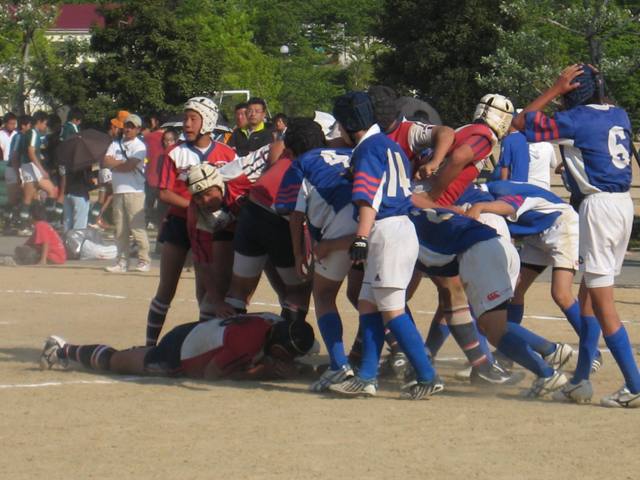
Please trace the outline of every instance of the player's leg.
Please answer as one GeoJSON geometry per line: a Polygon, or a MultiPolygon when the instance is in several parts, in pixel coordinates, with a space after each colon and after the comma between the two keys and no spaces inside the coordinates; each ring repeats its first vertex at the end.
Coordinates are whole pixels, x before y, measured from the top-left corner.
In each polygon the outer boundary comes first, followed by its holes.
{"type": "MultiPolygon", "coordinates": [[[[343,280],[334,280],[318,273],[316,268],[313,279],[313,296],[316,316],[319,329],[329,356],[330,364],[329,368],[323,373],[319,379],[310,385],[310,390],[318,392],[326,391],[331,384],[339,383],[354,375],[345,352],[343,338],[343,324],[336,303],[337,296],[343,280]]],[[[324,258],[324,267],[327,271],[329,258],[324,258]]],[[[345,257],[347,267],[343,270],[349,269],[349,259],[345,257]]],[[[346,256],[346,252],[333,252],[333,254],[342,254],[346,256]]],[[[347,275],[344,271],[343,278],[347,275]]],[[[335,274],[334,278],[340,276],[335,274]]],[[[322,272],[327,275],[326,271],[322,272]]]]}
{"type": "Polygon", "coordinates": [[[146,346],[152,346],[156,344],[165,321],[172,301],[175,295],[180,277],[190,246],[185,219],[169,215],[163,223],[159,237],[159,241],[163,243],[161,255],[159,282],[155,296],[151,301],[147,317],[146,340],[146,346]]]}
{"type": "Polygon", "coordinates": [[[513,294],[513,266],[519,265],[519,258],[516,250],[511,244],[497,239],[492,239],[476,244],[459,256],[460,276],[473,311],[478,315],[478,324],[491,343],[509,358],[532,372],[538,377],[529,393],[533,396],[540,396],[562,387],[567,380],[564,376],[546,362],[539,354],[535,352],[521,335],[531,333],[525,328],[507,321],[507,303],[513,294]],[[481,275],[487,271],[487,265],[491,265],[492,276],[481,275]],[[517,326],[517,331],[512,330],[517,326]]]}
{"type": "Polygon", "coordinates": [[[142,347],[119,351],[107,345],[102,344],[80,345],[69,344],[59,337],[51,336],[46,341],[40,359],[40,365],[42,369],[50,369],[54,366],[58,365],[64,368],[74,364],[91,370],[124,374],[144,374],[144,358],[150,348],[142,347]]]}
{"type": "Polygon", "coordinates": [[[508,321],[513,323],[520,324],[523,318],[526,293],[539,275],[544,271],[546,267],[539,265],[535,265],[527,263],[521,263],[520,270],[513,298],[507,309],[508,315],[508,321]]]}

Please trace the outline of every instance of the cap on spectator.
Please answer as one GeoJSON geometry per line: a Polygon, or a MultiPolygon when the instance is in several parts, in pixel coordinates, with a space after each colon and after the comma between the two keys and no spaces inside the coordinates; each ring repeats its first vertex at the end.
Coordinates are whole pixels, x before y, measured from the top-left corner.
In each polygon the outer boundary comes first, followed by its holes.
{"type": "Polygon", "coordinates": [[[133,124],[136,128],[141,128],[142,124],[142,120],[141,119],[138,115],[134,114],[129,114],[124,121],[124,124],[129,123],[133,124]]]}

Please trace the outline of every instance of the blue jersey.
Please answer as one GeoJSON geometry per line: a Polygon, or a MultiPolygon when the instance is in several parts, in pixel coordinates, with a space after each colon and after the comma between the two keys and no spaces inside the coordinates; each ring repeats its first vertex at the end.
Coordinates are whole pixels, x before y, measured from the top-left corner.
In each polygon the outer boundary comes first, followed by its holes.
{"type": "Polygon", "coordinates": [[[529,152],[529,146],[526,137],[520,132],[515,132],[506,136],[502,141],[500,157],[496,170],[499,172],[502,167],[510,169],[509,179],[515,181],[527,182],[529,175],[529,165],[530,161],[529,152]]]}
{"type": "Polygon", "coordinates": [[[307,152],[294,160],[284,176],[276,197],[275,207],[278,213],[285,214],[294,211],[305,212],[308,218],[310,231],[316,240],[320,239],[319,233],[334,216],[347,205],[352,205],[351,200],[353,185],[350,170],[350,162],[352,150],[347,148],[337,149],[315,149],[307,152]]]}
{"type": "Polygon", "coordinates": [[[516,211],[514,215],[507,217],[510,233],[514,236],[526,236],[540,233],[552,226],[556,220],[563,212],[572,210],[571,206],[555,194],[543,188],[527,183],[507,181],[499,181],[486,183],[481,188],[485,189],[497,200],[503,201],[511,205],[516,211]]]}
{"type": "Polygon", "coordinates": [[[571,191],[585,195],[601,192],[627,192],[631,184],[631,126],[627,113],[621,108],[609,105],[583,105],[555,114],[550,118],[539,112],[530,112],[526,114],[525,132],[528,140],[534,142],[564,139],[560,143],[567,178],[571,191]]]}
{"type": "Polygon", "coordinates": [[[365,136],[353,151],[352,160],[354,171],[354,181],[352,195],[352,202],[363,201],[376,210],[376,220],[407,214],[412,207],[409,175],[411,171],[409,161],[399,145],[380,132],[379,127],[375,125],[370,128],[365,136]]]}
{"type": "Polygon", "coordinates": [[[421,210],[413,208],[409,217],[414,224],[419,243],[419,256],[418,261],[423,268],[442,267],[456,261],[457,255],[463,253],[477,243],[498,237],[496,230],[466,216],[458,214],[443,208],[421,210]]]}

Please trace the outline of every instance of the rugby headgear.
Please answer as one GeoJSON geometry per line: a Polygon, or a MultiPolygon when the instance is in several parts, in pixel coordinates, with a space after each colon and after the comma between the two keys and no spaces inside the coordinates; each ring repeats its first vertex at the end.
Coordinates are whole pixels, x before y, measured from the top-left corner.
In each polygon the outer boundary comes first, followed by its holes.
{"type": "Polygon", "coordinates": [[[387,131],[398,117],[397,96],[394,90],[389,87],[380,85],[370,86],[368,92],[373,104],[375,119],[383,131],[387,131]]]}
{"type": "Polygon", "coordinates": [[[296,357],[304,355],[310,350],[314,343],[314,332],[312,326],[305,321],[301,320],[295,321],[281,321],[274,324],[270,332],[267,344],[269,348],[275,347],[284,351],[291,357],[296,357]]]}
{"type": "Polygon", "coordinates": [[[482,98],[477,106],[473,117],[474,121],[481,120],[491,128],[499,139],[503,138],[507,134],[513,118],[514,111],[514,107],[511,101],[507,98],[499,94],[488,94],[482,97],[482,98]]]}
{"type": "Polygon", "coordinates": [[[567,93],[563,96],[565,108],[569,109],[584,104],[594,97],[594,96],[599,90],[600,79],[598,73],[588,65],[582,63],[580,66],[584,72],[576,77],[572,83],[580,83],[579,87],[567,93]]]}
{"type": "Polygon", "coordinates": [[[339,97],[335,102],[333,109],[333,115],[347,133],[351,133],[364,130],[368,130],[376,121],[372,101],[368,94],[364,92],[350,92],[339,97]]]}
{"type": "Polygon", "coordinates": [[[184,105],[184,110],[192,110],[198,113],[202,119],[202,126],[199,133],[203,135],[213,132],[214,128],[216,127],[219,115],[218,107],[214,101],[209,98],[202,96],[190,98],[184,105]]]}
{"type": "Polygon", "coordinates": [[[189,190],[192,195],[203,192],[212,187],[217,187],[225,194],[225,186],[222,175],[218,171],[216,167],[208,163],[202,163],[191,167],[188,172],[187,185],[189,190]]]}
{"type": "Polygon", "coordinates": [[[322,127],[311,118],[297,117],[290,120],[284,136],[284,142],[286,147],[291,150],[296,157],[310,150],[326,146],[326,142],[322,127]]]}

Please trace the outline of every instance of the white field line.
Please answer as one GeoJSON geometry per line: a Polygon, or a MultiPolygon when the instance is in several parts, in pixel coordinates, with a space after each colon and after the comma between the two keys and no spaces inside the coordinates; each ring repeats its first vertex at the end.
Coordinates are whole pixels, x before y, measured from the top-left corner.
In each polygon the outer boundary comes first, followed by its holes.
{"type": "MultiPolygon", "coordinates": [[[[73,296],[92,296],[109,299],[120,300],[135,299],[123,295],[107,294],[96,292],[80,292],[58,291],[3,289],[0,293],[9,293],[31,295],[50,295],[73,296]]],[[[524,315],[525,318],[540,320],[559,321],[566,321],[566,318],[562,316],[544,315],[524,315]]],[[[258,301],[254,301],[250,305],[274,307],[280,307],[280,304],[258,301]]],[[[433,315],[436,311],[414,310],[412,311],[418,314],[433,315]]],[[[173,301],[195,303],[196,299],[176,299],[173,301]]],[[[628,324],[633,322],[627,320],[622,320],[622,323],[628,324]]],[[[0,322],[0,326],[8,324],[0,322]]],[[[310,311],[315,310],[311,306],[310,311]]],[[[141,296],[136,299],[142,299],[141,296]]]]}
{"type": "Polygon", "coordinates": [[[129,376],[118,379],[75,380],[67,381],[52,381],[39,383],[21,384],[0,384],[0,389],[31,388],[38,388],[71,385],[93,385],[114,384],[139,381],[139,380],[148,379],[151,377],[137,376],[129,376]]]}

